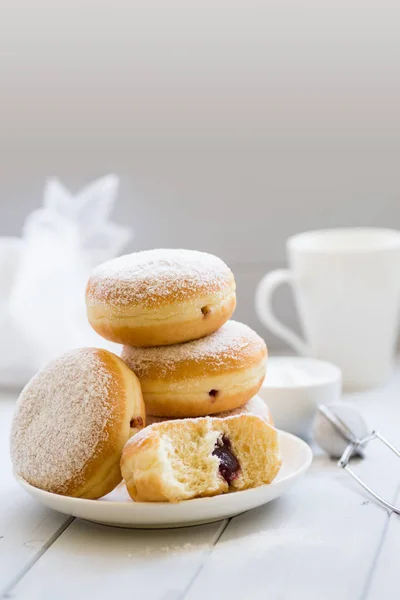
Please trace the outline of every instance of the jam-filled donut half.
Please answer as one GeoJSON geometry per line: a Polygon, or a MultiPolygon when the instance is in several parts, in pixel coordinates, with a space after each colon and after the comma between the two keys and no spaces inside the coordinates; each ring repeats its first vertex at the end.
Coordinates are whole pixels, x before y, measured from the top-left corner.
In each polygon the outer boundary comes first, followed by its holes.
{"type": "Polygon", "coordinates": [[[251,414],[241,414],[225,418],[211,417],[170,421],[151,425],[131,438],[124,448],[121,460],[121,470],[129,493],[134,500],[160,502],[165,501],[172,502],[236,491],[271,483],[279,471],[281,463],[278,435],[275,429],[261,418],[251,414]]]}

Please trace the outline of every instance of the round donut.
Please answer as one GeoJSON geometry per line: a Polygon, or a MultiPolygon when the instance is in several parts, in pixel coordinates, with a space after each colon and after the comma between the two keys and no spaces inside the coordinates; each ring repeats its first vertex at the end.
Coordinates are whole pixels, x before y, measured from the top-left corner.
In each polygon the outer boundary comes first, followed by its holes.
{"type": "Polygon", "coordinates": [[[267,349],[264,341],[252,330],[244,324],[229,320],[223,327],[206,338],[178,345],[153,348],[124,347],[121,357],[136,374],[140,380],[147,413],[154,416],[181,417],[193,417],[209,415],[235,409],[244,404],[257,393],[263,381],[266,369],[267,349]]]}
{"type": "Polygon", "coordinates": [[[97,267],[92,274],[87,285],[86,294],[87,313],[90,324],[102,337],[114,342],[136,346],[152,346],[169,345],[197,339],[214,332],[230,318],[236,306],[235,281],[232,273],[225,263],[215,256],[197,251],[166,249],[159,249],[125,255],[97,267]]]}
{"type": "Polygon", "coordinates": [[[15,472],[32,485],[47,491],[68,496],[93,499],[101,497],[113,490],[122,480],[119,463],[123,447],[127,440],[145,426],[145,408],[138,379],[119,357],[105,350],[90,348],[85,348],[70,352],[53,361],[30,381],[20,395],[12,424],[11,437],[11,457],[15,472]]]}
{"type": "MultiPolygon", "coordinates": [[[[265,402],[260,397],[256,395],[245,404],[242,406],[232,410],[214,414],[213,417],[223,418],[239,414],[253,414],[260,417],[273,426],[274,426],[273,418],[269,409],[265,402]]],[[[146,422],[146,426],[149,426],[155,423],[163,422],[169,420],[173,420],[169,417],[159,417],[147,415],[146,422]]]]}

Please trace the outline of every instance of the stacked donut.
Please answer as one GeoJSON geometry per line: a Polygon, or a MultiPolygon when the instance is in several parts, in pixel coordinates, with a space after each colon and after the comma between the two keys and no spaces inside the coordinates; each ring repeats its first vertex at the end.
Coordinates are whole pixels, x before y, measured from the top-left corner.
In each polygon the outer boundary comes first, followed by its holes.
{"type": "Polygon", "coordinates": [[[151,417],[182,418],[210,415],[239,408],[257,394],[265,375],[267,355],[266,343],[253,331],[243,324],[229,320],[236,306],[235,281],[232,272],[222,260],[209,254],[185,250],[152,250],[124,256],[100,266],[92,275],[87,288],[87,303],[89,320],[94,329],[106,339],[123,344],[122,358],[140,379],[147,414],[151,417]]]}
{"type": "Polygon", "coordinates": [[[236,304],[234,276],[228,267],[216,256],[188,250],[154,250],[127,255],[99,266],[92,275],[85,290],[89,323],[104,338],[123,345],[121,359],[106,350],[84,349],[68,354],[52,363],[32,380],[21,394],[13,424],[11,443],[12,456],[15,470],[32,485],[58,493],[89,498],[100,497],[113,489],[123,477],[132,499],[143,501],[176,501],[248,488],[272,481],[280,467],[277,435],[266,407],[256,396],[265,376],[267,351],[264,341],[248,327],[230,319],[236,304]]]}

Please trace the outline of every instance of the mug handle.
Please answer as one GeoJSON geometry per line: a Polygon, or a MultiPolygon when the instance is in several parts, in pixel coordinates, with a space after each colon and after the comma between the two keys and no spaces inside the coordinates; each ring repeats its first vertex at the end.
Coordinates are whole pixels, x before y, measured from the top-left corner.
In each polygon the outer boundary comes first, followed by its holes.
{"type": "Polygon", "coordinates": [[[288,327],[281,323],[274,314],[272,310],[272,299],[275,289],[284,283],[293,284],[293,278],[289,269],[278,269],[266,274],[259,283],[256,291],[255,302],[256,311],[261,322],[274,334],[282,339],[298,353],[303,356],[309,356],[310,353],[307,344],[294,332],[288,327]]]}

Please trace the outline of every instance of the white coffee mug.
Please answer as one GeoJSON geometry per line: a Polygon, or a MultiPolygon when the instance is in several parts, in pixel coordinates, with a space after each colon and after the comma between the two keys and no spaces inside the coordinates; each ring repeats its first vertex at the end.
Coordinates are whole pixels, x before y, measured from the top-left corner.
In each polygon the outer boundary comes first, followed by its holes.
{"type": "Polygon", "coordinates": [[[283,269],[270,272],[261,280],[256,293],[256,311],[262,323],[300,354],[326,360],[339,366],[343,373],[343,382],[346,388],[352,389],[371,387],[382,383],[390,373],[395,352],[400,311],[400,231],[370,228],[349,228],[305,232],[289,238],[287,242],[287,252],[290,269],[283,269]],[[293,288],[296,306],[306,341],[278,320],[272,310],[272,298],[274,290],[283,283],[290,283],[293,288]]]}

